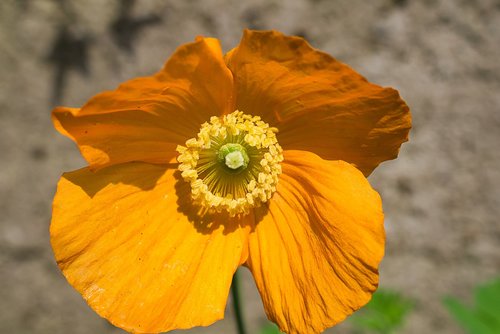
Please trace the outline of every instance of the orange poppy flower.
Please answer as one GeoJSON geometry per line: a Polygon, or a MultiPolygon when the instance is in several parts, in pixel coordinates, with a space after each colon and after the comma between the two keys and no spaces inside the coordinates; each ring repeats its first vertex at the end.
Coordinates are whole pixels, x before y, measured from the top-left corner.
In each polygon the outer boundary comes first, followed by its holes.
{"type": "Polygon", "coordinates": [[[224,56],[217,39],[202,38],[178,48],[160,72],[152,76],[130,80],[114,91],[98,94],[81,108],[56,108],[53,112],[54,127],[77,143],[89,166],[62,176],[54,199],[51,232],[52,246],[59,266],[69,282],[97,313],[119,327],[131,332],[150,333],[208,325],[223,317],[232,277],[238,266],[245,265],[252,273],[268,316],[285,333],[317,333],[337,323],[368,302],[378,283],[378,266],[384,252],[384,233],[381,200],[365,178],[381,162],[396,157],[400,146],[407,138],[411,123],[409,109],[395,90],[371,84],[350,68],[324,53],[314,49],[302,38],[285,36],[275,31],[260,32],[246,30],[238,46],[224,56]]]}

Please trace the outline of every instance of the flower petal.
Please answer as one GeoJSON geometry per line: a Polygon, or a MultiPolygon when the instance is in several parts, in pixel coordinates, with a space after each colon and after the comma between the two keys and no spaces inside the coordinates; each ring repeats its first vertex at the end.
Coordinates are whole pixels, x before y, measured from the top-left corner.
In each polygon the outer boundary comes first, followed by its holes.
{"type": "Polygon", "coordinates": [[[267,212],[262,208],[258,214],[261,218],[249,238],[249,255],[247,264],[252,272],[263,300],[266,313],[271,320],[277,323],[282,331],[288,333],[318,333],[339,322],[369,301],[378,284],[378,266],[384,252],[384,241],[383,214],[379,195],[372,189],[362,173],[349,164],[341,161],[326,161],[314,154],[302,151],[286,151],[283,171],[277,191],[271,201],[267,212]]]}
{"type": "Polygon", "coordinates": [[[328,160],[343,160],[354,164],[367,176],[380,162],[397,157],[400,145],[408,139],[408,133],[411,126],[411,118],[408,107],[395,90],[371,84],[349,67],[339,62],[327,54],[314,49],[302,38],[285,36],[275,31],[252,31],[246,30],[239,46],[226,55],[226,62],[233,73],[236,90],[236,108],[247,113],[262,116],[263,120],[280,129],[278,137],[281,146],[286,150],[294,149],[311,151],[328,160]]]}
{"type": "Polygon", "coordinates": [[[239,228],[238,222],[222,221],[204,223],[191,219],[194,214],[188,203],[189,187],[184,181],[177,184],[173,169],[164,166],[141,163],[127,163],[102,169],[95,173],[87,168],[64,174],[59,183],[54,202],[51,229],[51,240],[57,263],[72,286],[80,292],[94,310],[117,326],[135,333],[149,333],[196,326],[206,326],[223,317],[232,277],[236,269],[247,257],[247,239],[248,229],[239,228]]]}
{"type": "Polygon", "coordinates": [[[232,75],[225,65],[218,40],[207,38],[198,38],[196,42],[184,45],[177,49],[161,71],[154,76],[134,79],[123,84],[116,90],[98,94],[80,109],[59,107],[53,111],[53,120],[56,128],[63,134],[74,140],[79,146],[84,157],[94,169],[109,165],[132,161],[143,161],[155,163],[166,163],[176,154],[175,149],[178,144],[182,144],[197,133],[200,125],[214,115],[219,115],[233,111],[232,89],[233,91],[232,75]]]}

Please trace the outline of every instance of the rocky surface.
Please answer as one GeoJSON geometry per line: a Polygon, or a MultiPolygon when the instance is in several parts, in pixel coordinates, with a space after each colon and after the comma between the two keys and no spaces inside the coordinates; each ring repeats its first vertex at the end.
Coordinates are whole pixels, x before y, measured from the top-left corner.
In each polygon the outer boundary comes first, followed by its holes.
{"type": "MultiPolygon", "coordinates": [[[[274,29],[306,37],[313,46],[326,51],[355,68],[372,82],[397,88],[412,109],[414,122],[410,143],[403,145],[399,159],[382,164],[369,179],[382,195],[386,214],[387,254],[381,268],[381,286],[398,291],[416,300],[416,308],[401,333],[460,333],[459,329],[441,306],[442,296],[451,294],[468,299],[473,286],[500,274],[500,64],[500,3],[496,0],[427,0],[417,1],[307,0],[237,2],[220,0],[134,1],[89,0],[83,1],[3,0],[0,4],[0,333],[30,333],[121,333],[91,311],[82,299],[65,281],[53,260],[48,234],[52,198],[59,175],[64,171],[76,169],[85,165],[73,143],[53,131],[49,112],[55,104],[79,106],[95,93],[113,88],[123,80],[156,72],[175,48],[201,34],[219,37],[226,51],[237,44],[243,28],[274,29]]],[[[249,274],[245,271],[246,314],[252,334],[265,319],[260,300],[249,274]]],[[[232,314],[228,308],[226,319],[209,328],[195,329],[193,333],[234,333],[232,314]]],[[[350,333],[349,326],[344,324],[327,332],[350,333]]]]}

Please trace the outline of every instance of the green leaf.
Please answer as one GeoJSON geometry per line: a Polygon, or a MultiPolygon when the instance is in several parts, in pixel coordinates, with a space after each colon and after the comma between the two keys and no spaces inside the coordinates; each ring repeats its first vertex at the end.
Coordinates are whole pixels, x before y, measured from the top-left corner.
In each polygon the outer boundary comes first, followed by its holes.
{"type": "Polygon", "coordinates": [[[413,302],[399,294],[400,293],[384,290],[379,290],[372,296],[372,300],[364,307],[359,311],[353,315],[350,319],[354,327],[363,332],[378,333],[385,334],[394,333],[395,330],[402,326],[407,315],[413,307],[413,302]]]}
{"type": "Polygon", "coordinates": [[[281,334],[281,333],[276,325],[272,323],[269,323],[267,324],[261,328],[260,333],[261,334],[281,334]]]}
{"type": "Polygon", "coordinates": [[[476,287],[474,291],[475,303],[474,307],[468,307],[455,298],[451,297],[447,297],[442,301],[449,312],[466,331],[473,334],[495,334],[500,333],[500,278],[486,284],[476,287]]]}

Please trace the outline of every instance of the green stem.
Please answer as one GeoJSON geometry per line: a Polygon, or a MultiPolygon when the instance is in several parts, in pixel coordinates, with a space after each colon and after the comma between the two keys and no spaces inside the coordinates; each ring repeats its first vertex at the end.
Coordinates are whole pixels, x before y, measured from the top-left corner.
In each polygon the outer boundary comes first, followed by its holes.
{"type": "Polygon", "coordinates": [[[236,271],[233,277],[231,288],[233,299],[233,304],[236,321],[237,326],[238,334],[246,334],[246,332],[241,305],[240,286],[239,271],[236,271]]]}

